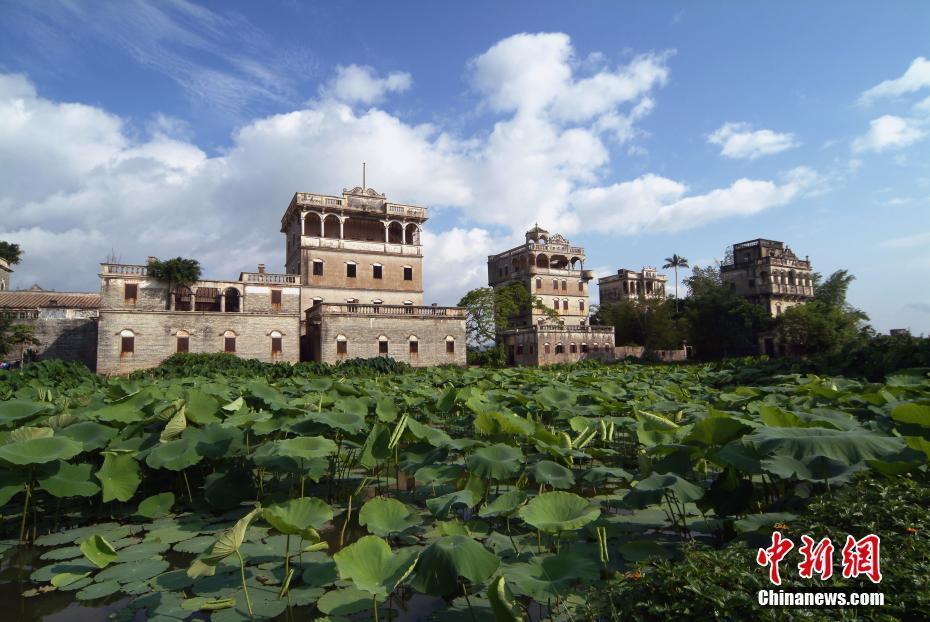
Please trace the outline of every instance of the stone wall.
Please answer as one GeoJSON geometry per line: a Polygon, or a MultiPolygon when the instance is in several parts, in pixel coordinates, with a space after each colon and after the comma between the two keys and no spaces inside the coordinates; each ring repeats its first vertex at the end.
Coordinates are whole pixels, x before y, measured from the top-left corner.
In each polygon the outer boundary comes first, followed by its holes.
{"type": "Polygon", "coordinates": [[[502,336],[508,364],[515,365],[540,366],[576,362],[587,359],[593,359],[605,362],[614,360],[613,330],[596,330],[577,328],[567,326],[559,330],[540,330],[536,328],[524,330],[508,331],[502,336]]]}
{"type": "MultiPolygon", "coordinates": [[[[32,326],[36,337],[40,343],[38,346],[30,346],[26,348],[35,352],[39,359],[56,359],[80,361],[92,370],[96,370],[97,356],[98,322],[95,313],[84,316],[69,314],[59,314],[45,315],[40,313],[39,317],[17,321],[16,323],[32,326]]],[[[19,358],[20,353],[14,349],[6,355],[9,359],[19,358]]]]}
{"type": "Polygon", "coordinates": [[[379,338],[383,336],[388,340],[388,356],[402,362],[421,367],[447,364],[466,365],[465,320],[459,317],[438,317],[386,315],[331,315],[323,313],[317,321],[309,320],[308,337],[312,359],[330,363],[349,358],[372,358],[383,355],[379,350],[379,338]],[[340,335],[346,338],[346,354],[337,353],[337,339],[340,335]],[[416,336],[418,344],[418,353],[410,353],[410,336],[416,336]],[[447,353],[447,337],[453,337],[454,353],[447,353]]]}
{"type": "Polygon", "coordinates": [[[97,354],[97,372],[105,374],[120,374],[156,366],[169,356],[177,352],[178,343],[177,332],[183,330],[189,333],[189,353],[223,352],[225,347],[224,333],[232,330],[236,335],[236,356],[268,362],[280,361],[299,362],[299,314],[266,314],[156,311],[143,313],[127,311],[101,310],[97,354]],[[132,354],[121,355],[121,333],[125,329],[134,333],[134,350],[132,354]],[[272,330],[282,333],[282,351],[277,358],[272,359],[272,330]]]}
{"type": "Polygon", "coordinates": [[[413,300],[416,305],[421,303],[410,297],[418,293],[422,301],[423,283],[422,256],[323,248],[303,248],[301,266],[304,284],[319,289],[341,289],[348,293],[336,300],[343,303],[346,297],[356,297],[365,302],[370,302],[370,298],[378,298],[380,291],[407,293],[406,299],[413,300]],[[323,275],[313,275],[313,263],[315,259],[323,261],[323,275]],[[350,261],[356,264],[356,274],[355,278],[347,276],[347,265],[350,261]],[[382,279],[374,279],[373,264],[382,264],[382,279]],[[404,280],[404,265],[412,268],[412,280],[404,280]],[[359,293],[351,296],[347,291],[354,291],[359,293]]]}

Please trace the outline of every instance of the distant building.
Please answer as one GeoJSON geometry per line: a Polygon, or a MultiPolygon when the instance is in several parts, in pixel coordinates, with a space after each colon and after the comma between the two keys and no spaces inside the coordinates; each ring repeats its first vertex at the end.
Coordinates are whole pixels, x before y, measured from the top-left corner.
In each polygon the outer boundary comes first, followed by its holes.
{"type": "Polygon", "coordinates": [[[13,272],[7,260],[0,258],[0,292],[10,290],[11,288],[11,273],[13,272]]]}
{"type": "Polygon", "coordinates": [[[721,277],[736,293],[750,301],[761,306],[772,316],[779,316],[789,308],[804,303],[814,297],[810,258],[799,259],[792,250],[779,241],[758,239],[732,245],[721,267],[721,277]]]}
{"type": "Polygon", "coordinates": [[[498,336],[504,346],[508,364],[537,365],[576,361],[585,358],[612,359],[614,355],[613,327],[589,326],[588,284],[593,278],[593,272],[584,268],[585,250],[572,244],[559,234],[552,235],[537,225],[525,233],[525,243],[488,258],[488,282],[491,287],[498,288],[513,283],[522,283],[533,296],[538,298],[560,316],[557,322],[540,310],[533,308],[509,319],[509,328],[498,336]]]}
{"type": "Polygon", "coordinates": [[[907,337],[911,335],[909,329],[903,328],[899,328],[895,329],[890,329],[889,334],[891,336],[896,336],[907,337]]]}
{"type": "MultiPolygon", "coordinates": [[[[15,324],[24,324],[32,327],[40,345],[26,347],[41,358],[56,358],[81,361],[91,369],[95,368],[100,295],[95,293],[71,293],[50,291],[34,286],[31,290],[13,291],[0,291],[0,315],[13,320],[15,324]]],[[[13,350],[5,355],[10,359],[19,359],[21,353],[13,350]]]]}
{"type": "Polygon", "coordinates": [[[666,275],[658,274],[655,267],[643,267],[642,271],[638,272],[626,269],[619,269],[616,274],[601,278],[598,281],[600,304],[607,304],[624,300],[635,300],[640,298],[653,299],[665,298],[666,275]]]}

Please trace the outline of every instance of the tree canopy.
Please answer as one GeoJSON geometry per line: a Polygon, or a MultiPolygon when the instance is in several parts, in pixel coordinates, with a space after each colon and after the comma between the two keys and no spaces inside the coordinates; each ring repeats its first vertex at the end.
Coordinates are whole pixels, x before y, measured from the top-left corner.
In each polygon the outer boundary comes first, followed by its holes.
{"type": "Polygon", "coordinates": [[[0,259],[4,259],[11,265],[15,265],[20,263],[22,255],[22,250],[18,244],[0,240],[0,259]]]}
{"type": "Polygon", "coordinates": [[[671,300],[641,298],[637,300],[624,300],[613,303],[602,304],[598,309],[592,323],[614,326],[617,345],[643,345],[647,350],[674,349],[681,346],[681,335],[674,317],[674,307],[671,300]]]}
{"type": "Polygon", "coordinates": [[[559,314],[542,303],[541,299],[532,295],[525,285],[517,281],[496,289],[489,287],[475,288],[464,295],[457,305],[466,309],[466,332],[469,345],[473,347],[481,347],[495,340],[498,333],[510,325],[511,318],[529,312],[531,307],[542,312],[551,319],[558,320],[559,314]]]}

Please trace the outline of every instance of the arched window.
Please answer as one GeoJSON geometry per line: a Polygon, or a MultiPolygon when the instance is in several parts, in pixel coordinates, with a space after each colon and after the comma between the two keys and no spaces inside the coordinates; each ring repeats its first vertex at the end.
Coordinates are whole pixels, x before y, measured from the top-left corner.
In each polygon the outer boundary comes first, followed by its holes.
{"type": "Polygon", "coordinates": [[[445,341],[446,345],[446,353],[451,354],[455,354],[455,338],[452,336],[447,336],[445,341]]]}
{"type": "Polygon", "coordinates": [[[550,344],[548,343],[544,343],[544,352],[545,354],[549,354],[550,352],[550,344]]]}
{"type": "Polygon", "coordinates": [[[575,343],[571,343],[570,346],[570,352],[573,353],[577,353],[577,346],[575,343]]]}
{"type": "Polygon", "coordinates": [[[389,342],[387,337],[383,335],[378,337],[378,349],[379,355],[387,355],[389,352],[389,348],[388,346],[389,342]]]}
{"type": "Polygon", "coordinates": [[[563,299],[562,304],[562,309],[567,311],[568,309],[568,299],[563,299]]]}
{"type": "Polygon", "coordinates": [[[409,342],[409,352],[412,356],[418,354],[418,339],[415,335],[411,335],[408,340],[409,342]]]}
{"type": "Polygon", "coordinates": [[[563,344],[560,342],[556,344],[555,349],[555,354],[563,354],[564,352],[564,348],[563,344]]]}
{"type": "Polygon", "coordinates": [[[283,350],[283,336],[281,332],[275,330],[270,333],[271,341],[271,354],[273,360],[279,358],[283,350]]]}
{"type": "Polygon", "coordinates": [[[121,342],[120,357],[131,356],[134,352],[134,332],[128,329],[124,329],[120,333],[121,342]]]}
{"type": "Polygon", "coordinates": [[[225,290],[224,295],[224,308],[225,312],[241,312],[241,297],[238,289],[231,287],[225,290]]]}
{"type": "Polygon", "coordinates": [[[581,347],[581,352],[584,353],[588,353],[588,344],[584,342],[582,342],[581,347]]]}
{"type": "Polygon", "coordinates": [[[339,334],[336,338],[336,350],[337,356],[342,357],[347,356],[347,347],[348,343],[347,339],[345,335],[339,334]]]}
{"type": "Polygon", "coordinates": [[[236,353],[236,338],[237,336],[235,332],[231,330],[227,330],[223,335],[224,339],[224,352],[229,353],[236,353]]]}
{"type": "Polygon", "coordinates": [[[178,330],[176,334],[176,352],[181,353],[189,353],[189,346],[190,336],[188,331],[182,330],[178,330]]]}

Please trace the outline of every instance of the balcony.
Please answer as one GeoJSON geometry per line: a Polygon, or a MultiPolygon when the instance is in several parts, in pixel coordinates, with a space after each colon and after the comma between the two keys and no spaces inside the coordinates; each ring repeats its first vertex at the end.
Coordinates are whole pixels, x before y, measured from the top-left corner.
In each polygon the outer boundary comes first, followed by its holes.
{"type": "Polygon", "coordinates": [[[240,278],[241,281],[249,283],[274,284],[284,284],[299,285],[299,275],[293,274],[268,273],[248,272],[242,272],[240,278]]]}
{"type": "Polygon", "coordinates": [[[758,293],[763,294],[785,294],[809,297],[813,297],[813,286],[794,285],[773,283],[763,284],[757,288],[758,293]]]}
{"type": "Polygon", "coordinates": [[[335,209],[348,212],[383,214],[389,216],[423,219],[429,218],[427,208],[383,201],[379,204],[351,205],[344,198],[308,193],[296,193],[296,205],[303,207],[317,207],[325,209],[335,209]]]}
{"type": "Polygon", "coordinates": [[[427,317],[432,318],[465,319],[465,312],[464,308],[452,307],[397,305],[347,303],[318,303],[306,311],[309,319],[319,319],[325,315],[378,316],[401,317],[427,317]]]}
{"type": "Polygon", "coordinates": [[[321,238],[313,236],[301,236],[301,246],[307,248],[315,248],[341,250],[351,250],[367,252],[386,253],[409,256],[422,256],[422,245],[391,243],[333,238],[321,238]]]}
{"type": "Polygon", "coordinates": [[[129,264],[101,263],[101,275],[145,276],[148,275],[148,264],[129,264]]]}

